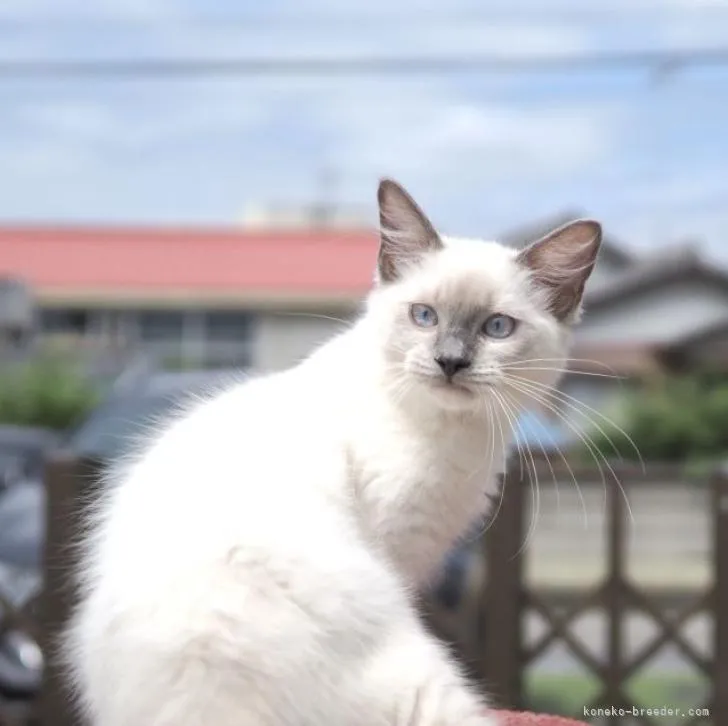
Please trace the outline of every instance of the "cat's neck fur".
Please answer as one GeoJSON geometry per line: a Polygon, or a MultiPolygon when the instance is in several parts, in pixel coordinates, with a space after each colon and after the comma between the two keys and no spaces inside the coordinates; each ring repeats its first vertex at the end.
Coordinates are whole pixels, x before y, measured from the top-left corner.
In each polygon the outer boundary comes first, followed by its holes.
{"type": "Polygon", "coordinates": [[[310,386],[329,391],[330,405],[347,407],[351,415],[336,416],[338,422],[352,427],[336,432],[344,437],[349,457],[349,484],[356,516],[371,544],[380,544],[406,580],[416,585],[427,580],[452,545],[488,512],[488,496],[496,493],[499,475],[504,469],[510,425],[504,411],[495,409],[449,410],[413,391],[401,393],[393,383],[391,367],[378,346],[371,344],[378,331],[370,318],[364,317],[351,328],[318,350],[299,367],[299,371],[310,378],[310,386]],[[355,374],[354,378],[340,376],[342,369],[355,374]]]}

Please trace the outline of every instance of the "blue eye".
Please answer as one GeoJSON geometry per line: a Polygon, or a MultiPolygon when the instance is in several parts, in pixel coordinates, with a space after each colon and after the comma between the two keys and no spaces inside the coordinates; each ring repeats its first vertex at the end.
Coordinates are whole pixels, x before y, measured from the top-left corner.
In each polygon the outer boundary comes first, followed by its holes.
{"type": "Polygon", "coordinates": [[[501,314],[494,314],[488,318],[484,324],[482,329],[485,335],[492,338],[501,339],[509,337],[514,331],[516,327],[516,320],[509,316],[501,314]]]}
{"type": "Polygon", "coordinates": [[[413,304],[410,308],[410,316],[415,325],[422,327],[432,327],[438,324],[438,319],[437,314],[433,308],[424,304],[413,304]]]}

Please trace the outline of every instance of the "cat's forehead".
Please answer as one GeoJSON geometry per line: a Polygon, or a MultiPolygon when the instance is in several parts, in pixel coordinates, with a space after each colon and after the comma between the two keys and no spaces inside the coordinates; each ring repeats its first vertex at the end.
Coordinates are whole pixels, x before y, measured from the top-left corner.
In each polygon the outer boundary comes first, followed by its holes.
{"type": "Polygon", "coordinates": [[[513,249],[494,241],[464,238],[443,238],[444,249],[425,264],[420,273],[412,282],[425,295],[441,304],[455,304],[477,307],[489,305],[517,295],[525,276],[523,269],[516,262],[516,254],[513,249]]]}
{"type": "Polygon", "coordinates": [[[454,272],[472,270],[492,270],[494,277],[501,277],[514,269],[516,265],[515,261],[516,251],[512,248],[495,241],[473,238],[451,237],[442,237],[444,248],[440,261],[444,269],[451,267],[454,272]]]}

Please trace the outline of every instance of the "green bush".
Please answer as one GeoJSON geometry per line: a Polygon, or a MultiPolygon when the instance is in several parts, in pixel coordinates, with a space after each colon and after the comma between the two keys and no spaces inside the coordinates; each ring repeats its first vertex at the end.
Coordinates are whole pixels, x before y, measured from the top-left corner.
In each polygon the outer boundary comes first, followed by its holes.
{"type": "Polygon", "coordinates": [[[0,423],[6,424],[44,427],[57,430],[64,430],[81,420],[98,403],[98,393],[78,368],[69,361],[58,358],[43,358],[13,369],[0,372],[0,423]]]}
{"type": "Polygon", "coordinates": [[[728,454],[728,378],[705,374],[696,374],[691,376],[671,377],[649,382],[642,390],[634,391],[626,402],[620,424],[625,433],[619,432],[616,427],[605,427],[607,436],[600,432],[590,432],[594,444],[607,458],[614,458],[615,454],[627,460],[636,460],[638,455],[628,438],[632,439],[644,460],[692,462],[715,460],[728,454]]]}

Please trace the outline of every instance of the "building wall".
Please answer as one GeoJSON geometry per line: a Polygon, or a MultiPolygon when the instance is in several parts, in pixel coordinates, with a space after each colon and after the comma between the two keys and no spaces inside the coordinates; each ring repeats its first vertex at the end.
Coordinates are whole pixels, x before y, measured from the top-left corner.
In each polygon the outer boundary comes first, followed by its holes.
{"type": "Polygon", "coordinates": [[[253,349],[253,369],[267,372],[280,370],[295,364],[341,329],[345,323],[339,321],[347,319],[341,312],[323,311],[317,314],[311,313],[260,313],[256,320],[253,349]]]}
{"type": "MultiPolygon", "coordinates": [[[[703,483],[683,481],[677,478],[673,481],[625,483],[626,494],[634,520],[628,524],[629,571],[636,580],[646,584],[685,583],[695,584],[709,577],[711,524],[711,505],[710,488],[703,483]]],[[[557,486],[547,474],[541,479],[538,512],[534,509],[526,515],[526,522],[535,521],[526,564],[529,579],[547,585],[566,584],[599,578],[603,573],[605,550],[605,486],[614,486],[614,480],[609,471],[605,470],[606,485],[599,474],[587,482],[581,476],[577,481],[579,489],[568,475],[557,476],[557,486]]]]}
{"type": "Polygon", "coordinates": [[[72,344],[92,344],[95,349],[112,349],[132,355],[143,354],[161,365],[224,366],[249,367],[253,354],[255,327],[255,315],[246,310],[207,310],[175,308],[161,309],[129,308],[121,309],[89,307],[39,308],[38,313],[38,332],[41,342],[62,341],[72,344]]]}
{"type": "Polygon", "coordinates": [[[352,314],[345,311],[324,309],[316,312],[288,313],[256,310],[206,311],[192,309],[138,310],[72,309],[59,308],[40,311],[40,333],[44,339],[59,338],[95,341],[102,345],[120,344],[150,355],[161,365],[173,364],[178,359],[194,366],[208,364],[252,368],[262,371],[280,370],[298,362],[342,328],[352,314]]]}
{"type": "Polygon", "coordinates": [[[686,348],[684,361],[686,366],[714,366],[718,365],[724,368],[728,359],[728,330],[718,331],[709,339],[693,343],[686,348]]]}
{"type": "Polygon", "coordinates": [[[670,341],[691,333],[700,328],[721,322],[728,316],[728,290],[712,283],[698,280],[677,282],[614,302],[602,309],[590,310],[587,305],[583,321],[576,332],[578,342],[601,343],[612,342],[626,344],[670,341]]]}

